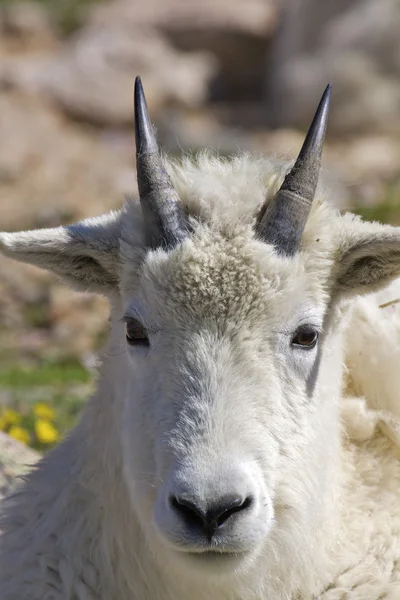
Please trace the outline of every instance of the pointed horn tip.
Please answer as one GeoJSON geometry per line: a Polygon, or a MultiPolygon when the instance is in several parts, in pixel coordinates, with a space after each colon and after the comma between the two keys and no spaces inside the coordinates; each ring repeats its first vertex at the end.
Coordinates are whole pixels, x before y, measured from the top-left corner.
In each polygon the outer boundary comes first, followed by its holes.
{"type": "Polygon", "coordinates": [[[154,131],[149,114],[146,100],[140,76],[137,76],[135,80],[134,93],[134,124],[137,155],[143,155],[158,152],[158,146],[154,131]]]}
{"type": "Polygon", "coordinates": [[[321,109],[323,109],[328,110],[329,108],[330,101],[332,89],[332,84],[328,83],[324,91],[320,101],[319,109],[316,110],[318,114],[320,108],[321,109]]]}
{"type": "Polygon", "coordinates": [[[139,106],[141,104],[146,103],[141,77],[138,75],[135,79],[134,88],[134,98],[135,108],[139,106]]]}
{"type": "Polygon", "coordinates": [[[327,127],[332,85],[329,83],[326,87],[320,100],[302,147],[299,154],[299,157],[303,162],[307,155],[309,158],[313,155],[321,155],[326,131],[327,127]]]}
{"type": "Polygon", "coordinates": [[[141,78],[140,76],[136,76],[134,86],[134,91],[136,96],[139,91],[143,91],[143,88],[141,78]]]}

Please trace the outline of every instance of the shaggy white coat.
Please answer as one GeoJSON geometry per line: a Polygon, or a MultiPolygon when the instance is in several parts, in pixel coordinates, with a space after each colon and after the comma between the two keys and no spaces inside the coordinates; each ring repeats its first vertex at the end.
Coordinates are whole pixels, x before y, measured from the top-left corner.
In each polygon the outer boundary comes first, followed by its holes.
{"type": "MultiPolygon", "coordinates": [[[[252,227],[258,210],[276,191],[287,169],[261,158],[242,156],[227,162],[202,155],[198,160],[168,165],[173,182],[193,219],[194,235],[167,258],[161,251],[146,255],[141,214],[137,202],[128,202],[123,211],[67,228],[14,234],[0,234],[0,246],[5,254],[52,270],[76,288],[104,292],[111,301],[111,331],[95,391],[77,427],[28,477],[17,494],[4,504],[0,529],[0,600],[300,600],[398,600],[400,596],[400,304],[385,304],[400,297],[400,285],[387,286],[400,272],[400,230],[363,222],[350,215],[341,216],[330,207],[321,188],[303,236],[301,252],[292,259],[278,257],[273,249],[253,239],[252,227]],[[309,364],[295,365],[302,377],[291,380],[279,398],[300,398],[295,417],[301,433],[291,438],[283,412],[276,431],[299,448],[286,447],[291,462],[279,462],[283,480],[276,487],[276,524],[258,557],[245,568],[219,577],[202,571],[198,575],[164,551],[151,518],[154,482],[145,468],[137,471],[137,462],[146,467],[151,458],[150,443],[161,432],[144,420],[134,427],[126,403],[127,369],[135,370],[127,356],[122,317],[138,287],[160,296],[149,300],[150,310],[157,314],[156,301],[172,319],[184,310],[186,322],[205,323],[210,314],[249,329],[250,342],[246,351],[257,361],[255,347],[264,356],[262,335],[254,333],[252,318],[268,329],[311,299],[315,318],[323,321],[324,345],[318,379],[308,398],[299,379],[313,370],[309,364]],[[270,304],[270,315],[264,324],[264,313],[270,304]]],[[[246,384],[248,365],[244,357],[242,379],[235,380],[244,403],[258,411],[257,397],[266,374],[254,373],[254,386],[246,384]]],[[[140,369],[146,374],[145,362],[139,357],[139,374],[131,400],[140,404],[140,369]]],[[[231,429],[240,438],[248,414],[244,408],[236,410],[241,429],[231,429]]],[[[249,433],[262,444],[262,430],[254,422],[249,433]]],[[[267,358],[272,380],[276,374],[274,358],[267,358]]],[[[268,423],[260,411],[259,420],[268,435],[268,423]]],[[[277,396],[283,382],[276,380],[277,396]]],[[[179,321],[183,338],[186,330],[179,321]]]]}

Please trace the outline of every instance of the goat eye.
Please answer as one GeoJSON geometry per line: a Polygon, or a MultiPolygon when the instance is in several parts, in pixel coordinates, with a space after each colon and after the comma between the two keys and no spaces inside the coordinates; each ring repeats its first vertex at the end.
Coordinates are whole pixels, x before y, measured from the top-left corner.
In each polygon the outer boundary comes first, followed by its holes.
{"type": "Polygon", "coordinates": [[[146,329],[137,321],[131,318],[126,325],[126,335],[127,343],[132,346],[149,346],[149,340],[146,329]]]}
{"type": "Polygon", "coordinates": [[[317,343],[318,339],[318,332],[313,328],[309,326],[301,326],[296,332],[292,338],[291,342],[292,346],[302,348],[308,350],[314,348],[317,343]]]}

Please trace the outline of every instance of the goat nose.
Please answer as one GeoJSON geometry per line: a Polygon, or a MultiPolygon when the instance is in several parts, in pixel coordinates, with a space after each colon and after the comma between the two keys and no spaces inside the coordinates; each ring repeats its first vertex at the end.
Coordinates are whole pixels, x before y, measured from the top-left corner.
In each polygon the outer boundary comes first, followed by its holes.
{"type": "Polygon", "coordinates": [[[201,508],[195,501],[179,496],[171,496],[170,501],[172,507],[175,511],[186,523],[191,528],[201,529],[207,536],[209,540],[227,520],[250,507],[253,502],[252,498],[249,496],[245,498],[234,494],[224,496],[217,501],[208,505],[205,509],[201,508]]]}

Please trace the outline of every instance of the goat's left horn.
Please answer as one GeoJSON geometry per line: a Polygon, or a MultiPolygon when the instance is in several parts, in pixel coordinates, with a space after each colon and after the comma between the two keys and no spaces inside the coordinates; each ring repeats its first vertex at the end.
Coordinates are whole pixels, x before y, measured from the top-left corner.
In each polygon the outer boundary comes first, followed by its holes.
{"type": "Polygon", "coordinates": [[[140,77],[135,79],[134,102],[137,177],[140,200],[144,218],[149,246],[153,248],[161,247],[172,248],[187,236],[186,222],[183,204],[172,184],[162,162],[154,130],[150,120],[146,101],[140,77]]]}
{"type": "Polygon", "coordinates": [[[264,211],[260,214],[255,228],[257,236],[266,243],[273,244],[279,253],[290,256],[294,255],[298,249],[303,232],[310,212],[318,181],[321,163],[321,158],[327,123],[331,90],[330,83],[326,88],[320,102],[297,159],[291,171],[287,174],[281,187],[264,211]]]}

